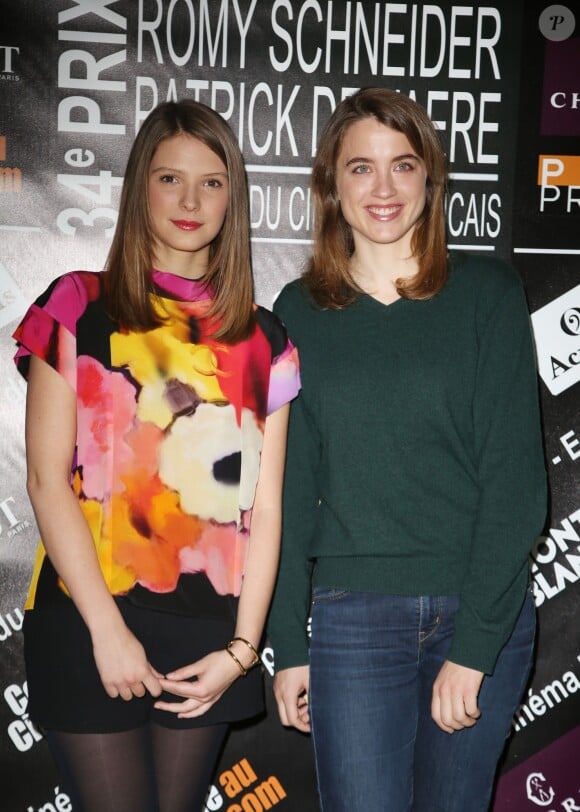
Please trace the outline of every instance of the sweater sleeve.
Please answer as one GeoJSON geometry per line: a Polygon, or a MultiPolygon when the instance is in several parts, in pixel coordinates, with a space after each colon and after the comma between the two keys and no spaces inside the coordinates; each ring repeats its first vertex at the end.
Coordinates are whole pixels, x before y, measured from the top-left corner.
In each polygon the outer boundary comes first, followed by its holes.
{"type": "Polygon", "coordinates": [[[460,664],[492,674],[499,653],[511,633],[522,605],[529,578],[529,556],[533,543],[542,530],[546,515],[546,477],[539,410],[537,377],[529,314],[521,280],[517,279],[502,296],[481,332],[473,408],[475,451],[478,473],[479,500],[469,556],[449,659],[460,664]]]}
{"type": "MultiPolygon", "coordinates": [[[[306,664],[308,660],[308,640],[307,627],[310,609],[312,562],[309,557],[310,543],[314,533],[317,514],[317,471],[320,452],[317,432],[312,419],[306,407],[303,390],[291,404],[288,437],[283,497],[282,548],[278,577],[267,626],[268,637],[274,649],[276,671],[286,668],[306,664]]],[[[294,340],[291,315],[285,304],[289,298],[282,294],[274,309],[284,321],[288,318],[290,338],[294,340]]],[[[301,344],[297,341],[299,352],[301,344]]]]}

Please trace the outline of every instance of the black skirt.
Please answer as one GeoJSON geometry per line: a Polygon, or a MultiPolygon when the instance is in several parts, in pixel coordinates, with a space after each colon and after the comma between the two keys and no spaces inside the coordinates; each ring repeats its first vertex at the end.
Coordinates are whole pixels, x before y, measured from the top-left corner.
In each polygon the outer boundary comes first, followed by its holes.
{"type": "MultiPolygon", "coordinates": [[[[151,721],[166,727],[183,729],[239,721],[253,717],[264,711],[264,694],[261,667],[257,666],[244,677],[239,677],[213,706],[204,715],[191,719],[181,719],[175,714],[153,708],[156,699],[149,694],[126,701],[119,697],[112,699],[104,690],[94,660],[90,633],[72,601],[68,600],[59,606],[36,608],[26,612],[23,625],[25,662],[29,694],[28,712],[33,722],[40,728],[72,732],[103,733],[134,729],[151,721]]],[[[123,598],[116,598],[116,602],[128,627],[144,647],[149,662],[159,673],[167,673],[196,661],[211,652],[225,647],[233,635],[234,620],[192,617],[140,607],[123,598]]],[[[164,692],[159,699],[180,702],[184,699],[164,692]]]]}

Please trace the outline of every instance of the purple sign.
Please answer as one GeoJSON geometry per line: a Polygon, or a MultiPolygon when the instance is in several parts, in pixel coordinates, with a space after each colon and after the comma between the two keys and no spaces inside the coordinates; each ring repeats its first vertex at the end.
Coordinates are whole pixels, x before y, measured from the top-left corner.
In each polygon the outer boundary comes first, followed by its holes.
{"type": "Polygon", "coordinates": [[[571,38],[564,41],[546,41],[545,60],[542,102],[541,134],[559,136],[580,135],[580,38],[571,38]]]}
{"type": "Polygon", "coordinates": [[[580,726],[579,726],[502,776],[498,782],[497,799],[493,807],[493,812],[552,812],[575,812],[580,809],[580,774],[579,765],[580,743],[580,726]]]}

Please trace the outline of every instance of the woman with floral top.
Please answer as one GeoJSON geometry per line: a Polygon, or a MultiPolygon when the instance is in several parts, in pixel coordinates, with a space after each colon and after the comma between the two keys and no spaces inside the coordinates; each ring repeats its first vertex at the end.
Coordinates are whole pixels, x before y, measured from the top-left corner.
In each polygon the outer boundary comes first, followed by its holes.
{"type": "Polygon", "coordinates": [[[115,233],[104,273],[77,271],[56,278],[30,308],[15,333],[18,369],[28,378],[26,426],[28,489],[41,537],[23,624],[31,719],[43,730],[78,810],[199,811],[229,723],[260,713],[263,703],[258,651],[278,565],[281,489],[289,401],[298,393],[299,379],[296,353],[277,317],[253,303],[250,260],[248,197],[242,157],[230,128],[216,112],[189,100],[159,105],[142,124],[128,160],[115,233]]]}

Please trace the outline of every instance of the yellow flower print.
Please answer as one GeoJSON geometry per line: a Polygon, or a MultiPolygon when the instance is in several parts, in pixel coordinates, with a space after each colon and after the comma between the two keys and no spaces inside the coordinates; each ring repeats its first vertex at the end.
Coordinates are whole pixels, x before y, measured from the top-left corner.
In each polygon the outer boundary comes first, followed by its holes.
{"type": "Polygon", "coordinates": [[[138,396],[136,416],[141,421],[152,422],[163,430],[171,424],[174,414],[166,395],[166,384],[173,379],[191,387],[200,399],[207,402],[223,402],[225,398],[216,375],[218,368],[215,352],[209,345],[191,343],[191,327],[187,315],[170,300],[163,300],[171,318],[169,322],[147,333],[114,333],[111,338],[111,358],[113,366],[127,368],[133,377],[142,387],[138,396]]]}

